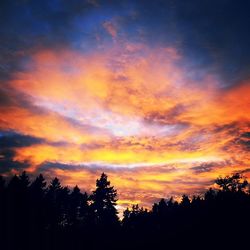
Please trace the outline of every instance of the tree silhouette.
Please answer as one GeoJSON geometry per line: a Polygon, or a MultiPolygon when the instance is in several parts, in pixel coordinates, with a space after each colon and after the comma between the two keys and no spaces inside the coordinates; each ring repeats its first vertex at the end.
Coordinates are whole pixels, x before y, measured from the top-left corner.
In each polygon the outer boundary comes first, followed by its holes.
{"type": "Polygon", "coordinates": [[[48,216],[47,217],[48,221],[48,225],[50,225],[54,227],[58,224],[59,224],[62,217],[61,211],[60,196],[60,195],[62,191],[62,187],[58,178],[54,178],[51,182],[48,188],[45,199],[46,199],[46,212],[48,216]]]}
{"type": "Polygon", "coordinates": [[[189,197],[188,196],[184,194],[182,197],[182,199],[180,205],[184,207],[189,207],[191,203],[189,197]]]}
{"type": "Polygon", "coordinates": [[[69,213],[70,223],[71,225],[78,224],[82,222],[87,220],[88,212],[89,214],[89,209],[88,200],[89,198],[86,192],[83,195],[78,187],[79,186],[75,186],[69,198],[69,213]]]}
{"type": "Polygon", "coordinates": [[[4,238],[6,238],[6,205],[6,200],[5,185],[5,181],[4,177],[0,175],[0,241],[3,242],[4,238]]]}
{"type": "Polygon", "coordinates": [[[164,214],[166,212],[167,208],[167,204],[165,200],[165,199],[162,198],[157,205],[157,203],[156,203],[153,205],[152,210],[154,213],[164,214]]]}
{"type": "Polygon", "coordinates": [[[242,179],[244,178],[238,173],[236,173],[231,176],[221,177],[217,178],[215,182],[222,190],[222,191],[229,192],[227,191],[236,192],[240,192],[244,190],[245,190],[248,185],[248,183],[246,179],[242,179]]]}
{"type": "Polygon", "coordinates": [[[30,187],[31,193],[35,195],[32,198],[34,199],[39,197],[40,200],[44,195],[46,190],[46,182],[42,174],[41,174],[31,183],[30,187]]]}
{"type": "Polygon", "coordinates": [[[224,249],[230,249],[233,245],[237,250],[243,247],[247,248],[248,226],[250,222],[250,195],[247,191],[248,184],[245,178],[239,174],[219,178],[214,181],[220,189],[210,188],[204,195],[195,196],[191,199],[186,195],[182,195],[182,199],[179,203],[172,198],[167,200],[163,198],[154,204],[150,210],[140,207],[138,204],[126,209],[123,214],[123,220],[119,221],[116,208],[117,202],[117,191],[111,186],[107,176],[103,173],[96,182],[96,188],[90,196],[85,192],[84,194],[76,185],[71,192],[68,187],[61,184],[58,178],[54,178],[47,187],[45,179],[41,174],[30,183],[29,176],[24,172],[19,175],[14,175],[5,185],[5,178],[0,177],[0,248],[9,250],[16,249],[23,250],[36,249],[40,250],[97,249],[109,250],[114,249],[159,249],[163,246],[170,249],[182,249],[186,248],[197,249],[214,247],[224,249]]]}
{"type": "Polygon", "coordinates": [[[27,190],[30,183],[29,177],[26,172],[25,170],[19,177],[20,181],[20,186],[23,192],[25,192],[27,190]]]}
{"type": "Polygon", "coordinates": [[[46,182],[42,174],[41,174],[30,184],[29,193],[30,200],[29,203],[29,213],[30,221],[29,234],[33,236],[31,242],[31,246],[36,244],[37,242],[41,242],[40,244],[35,247],[38,249],[43,249],[43,245],[42,243],[44,239],[44,229],[46,225],[46,219],[47,217],[45,209],[45,207],[46,182]]]}
{"type": "Polygon", "coordinates": [[[102,172],[100,179],[97,179],[96,184],[96,189],[93,193],[91,197],[92,201],[93,201],[92,206],[95,216],[97,224],[102,225],[117,225],[118,221],[118,217],[117,215],[118,213],[116,208],[117,196],[117,192],[112,185],[111,187],[106,174],[102,172]]]}
{"type": "Polygon", "coordinates": [[[7,231],[7,235],[6,240],[10,248],[24,248],[28,243],[22,240],[28,232],[29,222],[29,197],[28,193],[29,185],[29,178],[24,171],[20,176],[14,175],[9,182],[6,190],[7,194],[6,201],[6,211],[7,215],[6,217],[7,231]],[[13,241],[13,236],[17,240],[13,241]]]}

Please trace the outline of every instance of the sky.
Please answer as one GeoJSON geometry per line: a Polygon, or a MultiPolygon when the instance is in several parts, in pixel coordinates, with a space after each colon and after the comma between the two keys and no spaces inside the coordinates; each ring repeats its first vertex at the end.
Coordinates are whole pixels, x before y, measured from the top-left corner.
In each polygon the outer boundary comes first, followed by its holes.
{"type": "Polygon", "coordinates": [[[146,207],[163,197],[178,197],[182,194],[195,195],[201,193],[213,184],[215,178],[239,172],[250,178],[250,35],[249,29],[250,17],[250,2],[230,0],[156,0],[152,1],[66,0],[2,0],[0,6],[0,174],[7,176],[25,171],[34,176],[41,173],[49,178],[58,176],[63,184],[72,187],[77,184],[81,189],[89,192],[95,188],[95,181],[104,171],[118,191],[119,199],[118,203],[121,208],[138,203],[146,207]]]}

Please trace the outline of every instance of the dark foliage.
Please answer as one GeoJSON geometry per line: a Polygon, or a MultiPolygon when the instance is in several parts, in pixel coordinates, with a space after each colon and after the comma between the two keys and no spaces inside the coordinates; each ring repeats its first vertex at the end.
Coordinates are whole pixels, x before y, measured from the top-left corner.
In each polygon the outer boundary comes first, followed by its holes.
{"type": "Polygon", "coordinates": [[[54,178],[48,185],[41,174],[31,182],[27,175],[24,171],[21,175],[14,175],[8,183],[0,175],[0,249],[39,249],[43,250],[62,249],[171,249],[230,249],[234,247],[238,249],[242,248],[247,249],[248,243],[250,216],[250,196],[247,182],[239,173],[224,178],[220,177],[214,182],[218,188],[208,190],[203,197],[195,196],[192,199],[185,194],[179,203],[172,198],[168,199],[162,199],[153,205],[151,211],[134,204],[131,209],[125,209],[122,220],[119,220],[116,208],[117,192],[110,184],[104,172],[96,182],[96,188],[91,195],[81,192],[77,185],[72,191],[67,187],[62,186],[58,178],[54,178]]]}

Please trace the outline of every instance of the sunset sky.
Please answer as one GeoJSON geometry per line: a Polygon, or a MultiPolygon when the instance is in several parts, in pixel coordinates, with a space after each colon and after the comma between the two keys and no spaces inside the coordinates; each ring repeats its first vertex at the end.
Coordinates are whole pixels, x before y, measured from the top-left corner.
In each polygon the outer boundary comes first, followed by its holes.
{"type": "Polygon", "coordinates": [[[119,207],[137,203],[148,206],[162,197],[178,196],[184,193],[192,195],[201,193],[211,185],[216,177],[239,172],[250,178],[250,31],[250,2],[230,0],[164,0],[145,1],[63,0],[2,0],[0,6],[0,174],[8,176],[25,170],[32,175],[43,173],[48,179],[55,176],[59,177],[63,184],[71,187],[78,184],[81,189],[90,192],[95,186],[95,181],[102,172],[106,173],[119,194],[119,207]]]}

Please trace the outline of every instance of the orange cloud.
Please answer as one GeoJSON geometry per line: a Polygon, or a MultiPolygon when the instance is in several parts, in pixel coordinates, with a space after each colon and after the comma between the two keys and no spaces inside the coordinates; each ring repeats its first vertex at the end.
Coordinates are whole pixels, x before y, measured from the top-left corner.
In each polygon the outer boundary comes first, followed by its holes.
{"type": "MultiPolygon", "coordinates": [[[[182,57],[175,48],[150,48],[141,44],[127,43],[116,45],[108,50],[89,54],[80,54],[73,51],[39,51],[32,56],[29,70],[14,75],[9,84],[12,89],[29,100],[29,105],[14,104],[8,107],[1,107],[0,128],[45,139],[44,143],[27,147],[15,148],[15,160],[20,161],[28,160],[31,165],[29,171],[44,171],[62,178],[64,183],[70,185],[78,184],[86,190],[91,190],[100,172],[105,171],[120,193],[120,205],[139,202],[147,206],[155,199],[165,196],[199,192],[210,185],[212,180],[219,175],[228,174],[233,171],[244,171],[249,163],[249,158],[246,148],[249,143],[242,139],[242,135],[249,130],[250,119],[248,111],[250,107],[249,96],[250,88],[249,81],[227,89],[221,89],[216,75],[205,74],[201,83],[191,76],[181,63],[182,57]],[[68,169],[58,167],[43,169],[44,164],[49,163],[65,164],[68,169]]],[[[117,31],[109,22],[103,25],[114,38],[117,31]]]]}

